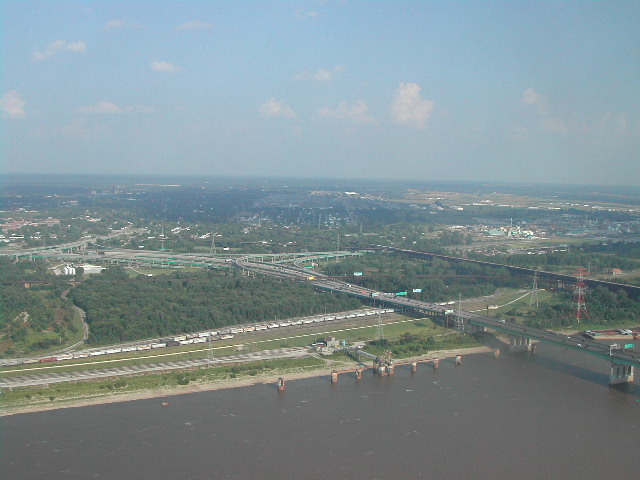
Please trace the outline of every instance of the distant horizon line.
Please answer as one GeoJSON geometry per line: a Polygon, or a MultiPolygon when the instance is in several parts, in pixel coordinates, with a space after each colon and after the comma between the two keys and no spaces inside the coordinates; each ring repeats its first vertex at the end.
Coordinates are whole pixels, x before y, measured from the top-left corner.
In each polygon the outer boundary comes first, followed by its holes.
{"type": "Polygon", "coordinates": [[[640,188],[640,184],[612,184],[578,183],[530,182],[519,180],[515,181],[505,180],[492,180],[480,179],[476,180],[460,179],[401,179],[357,177],[342,178],[327,176],[319,177],[307,176],[261,175],[203,174],[138,173],[66,173],[32,172],[25,173],[11,172],[0,172],[1,179],[14,178],[44,177],[60,179],[65,177],[82,178],[127,178],[131,179],[138,178],[170,178],[197,179],[201,181],[208,179],[263,180],[311,181],[348,183],[353,182],[363,182],[387,184],[425,184],[432,183],[478,185],[523,186],[529,186],[552,187],[556,186],[585,188],[589,187],[610,188],[618,187],[627,188],[640,188]]]}

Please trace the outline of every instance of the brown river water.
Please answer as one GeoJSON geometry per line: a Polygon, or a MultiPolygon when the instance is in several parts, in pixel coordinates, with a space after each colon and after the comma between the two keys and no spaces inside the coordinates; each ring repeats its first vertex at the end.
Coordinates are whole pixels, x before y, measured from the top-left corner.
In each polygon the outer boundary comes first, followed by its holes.
{"type": "Polygon", "coordinates": [[[405,366],[397,367],[394,376],[379,377],[367,372],[361,381],[344,374],[334,386],[328,376],[286,382],[286,392],[278,392],[274,385],[260,385],[145,400],[0,417],[0,480],[134,479],[138,480],[237,479],[630,479],[640,478],[640,382],[612,388],[608,386],[609,365],[605,361],[547,345],[539,345],[536,354],[467,355],[459,367],[451,360],[441,361],[439,370],[421,363],[414,374],[405,366]]]}

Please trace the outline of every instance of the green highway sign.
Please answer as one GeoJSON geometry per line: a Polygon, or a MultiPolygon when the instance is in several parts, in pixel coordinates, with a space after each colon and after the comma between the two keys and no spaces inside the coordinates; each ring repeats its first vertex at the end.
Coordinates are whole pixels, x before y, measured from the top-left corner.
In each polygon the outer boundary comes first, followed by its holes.
{"type": "Polygon", "coordinates": [[[401,292],[398,292],[394,295],[399,296],[403,296],[407,295],[407,292],[405,291],[401,292]]]}
{"type": "Polygon", "coordinates": [[[632,344],[625,344],[624,348],[632,348],[636,345],[632,344]]]}

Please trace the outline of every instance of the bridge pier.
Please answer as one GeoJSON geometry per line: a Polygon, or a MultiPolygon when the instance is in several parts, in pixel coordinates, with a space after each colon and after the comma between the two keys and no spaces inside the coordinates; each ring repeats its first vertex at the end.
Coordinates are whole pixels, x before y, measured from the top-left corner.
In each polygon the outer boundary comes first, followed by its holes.
{"type": "Polygon", "coordinates": [[[612,363],[611,368],[609,386],[623,383],[634,382],[634,368],[632,365],[618,364],[612,363]]]}
{"type": "Polygon", "coordinates": [[[532,346],[530,338],[519,336],[514,335],[510,335],[510,342],[509,351],[513,353],[514,352],[527,352],[531,351],[532,346]]]}
{"type": "Polygon", "coordinates": [[[472,333],[486,332],[486,327],[484,326],[472,324],[465,320],[464,325],[464,329],[465,333],[474,334],[472,333]]]}

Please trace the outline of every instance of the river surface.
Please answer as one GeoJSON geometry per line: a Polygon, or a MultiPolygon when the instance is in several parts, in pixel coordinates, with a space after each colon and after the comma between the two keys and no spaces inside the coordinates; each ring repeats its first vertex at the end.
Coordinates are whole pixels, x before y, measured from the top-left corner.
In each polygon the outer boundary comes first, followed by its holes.
{"type": "Polygon", "coordinates": [[[0,476],[3,480],[26,479],[134,479],[138,480],[241,479],[566,479],[640,478],[640,385],[632,384],[608,388],[609,365],[605,361],[546,345],[539,345],[536,354],[504,354],[496,360],[491,353],[465,356],[460,367],[451,360],[441,361],[439,370],[421,363],[413,375],[407,367],[397,367],[394,376],[378,377],[366,372],[361,381],[343,374],[335,386],[327,376],[287,382],[286,392],[278,392],[274,385],[261,385],[155,399],[0,417],[0,476]]]}

